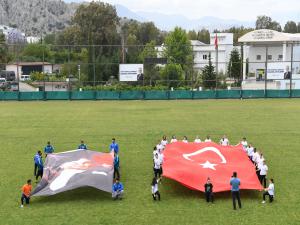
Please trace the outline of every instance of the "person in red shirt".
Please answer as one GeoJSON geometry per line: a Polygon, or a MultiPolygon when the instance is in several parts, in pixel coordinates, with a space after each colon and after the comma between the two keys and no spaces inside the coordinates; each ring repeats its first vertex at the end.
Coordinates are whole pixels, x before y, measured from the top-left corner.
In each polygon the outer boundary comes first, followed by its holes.
{"type": "Polygon", "coordinates": [[[29,204],[31,192],[32,190],[31,179],[29,179],[28,181],[27,179],[27,184],[23,185],[22,190],[21,205],[20,207],[23,208],[24,204],[24,199],[27,205],[28,204],[29,204]]]}

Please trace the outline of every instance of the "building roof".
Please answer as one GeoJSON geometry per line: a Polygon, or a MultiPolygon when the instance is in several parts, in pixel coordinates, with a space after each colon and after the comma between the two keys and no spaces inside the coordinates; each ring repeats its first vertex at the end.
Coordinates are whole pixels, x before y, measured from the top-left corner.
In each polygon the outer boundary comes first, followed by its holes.
{"type": "Polygon", "coordinates": [[[257,43],[286,42],[300,42],[300,33],[294,34],[280,32],[272,30],[264,29],[260,29],[262,30],[256,30],[248,33],[238,39],[238,42],[243,43],[257,43]]]}
{"type": "Polygon", "coordinates": [[[37,66],[48,65],[52,65],[51,63],[47,62],[13,62],[15,63],[11,63],[7,65],[12,65],[27,66],[37,66]]]}
{"type": "Polygon", "coordinates": [[[191,40],[191,45],[194,46],[199,46],[206,45],[206,44],[198,40],[191,40]]]}

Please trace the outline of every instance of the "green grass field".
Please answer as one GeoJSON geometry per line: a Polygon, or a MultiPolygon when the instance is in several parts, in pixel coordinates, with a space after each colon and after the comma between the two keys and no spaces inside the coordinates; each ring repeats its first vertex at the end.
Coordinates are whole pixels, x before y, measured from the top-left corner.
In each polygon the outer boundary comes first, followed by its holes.
{"type": "Polygon", "coordinates": [[[1,212],[0,224],[44,224],[105,224],[109,225],[124,224],[156,224],[252,224],[300,224],[300,152],[300,99],[286,100],[216,100],[194,101],[129,101],[107,102],[86,101],[28,102],[0,102],[1,137],[0,142],[1,168],[0,172],[1,212]],[[243,210],[233,211],[230,193],[217,194],[215,204],[209,205],[204,202],[203,193],[192,191],[171,180],[164,180],[160,188],[162,202],[153,202],[150,190],[150,184],[152,176],[152,148],[164,133],[169,137],[174,134],[179,138],[186,134],[191,140],[197,135],[204,136],[208,134],[217,142],[223,134],[227,134],[232,143],[236,143],[244,136],[258,148],[264,152],[269,168],[269,175],[275,178],[276,197],[274,203],[262,205],[261,193],[254,191],[241,191],[243,210]],[[29,207],[19,208],[20,188],[28,178],[33,178],[33,157],[36,151],[43,148],[47,141],[51,140],[57,152],[76,148],[82,138],[92,150],[107,151],[112,137],[116,137],[120,146],[121,174],[126,193],[125,199],[121,201],[111,201],[111,195],[88,187],[48,197],[34,197],[29,207]]]}

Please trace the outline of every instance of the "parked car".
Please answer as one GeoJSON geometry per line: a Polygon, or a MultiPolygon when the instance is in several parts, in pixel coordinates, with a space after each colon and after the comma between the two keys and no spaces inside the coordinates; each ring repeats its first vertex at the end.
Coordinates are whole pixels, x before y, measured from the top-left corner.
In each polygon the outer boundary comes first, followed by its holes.
{"type": "Polygon", "coordinates": [[[20,81],[21,80],[22,81],[26,81],[30,80],[30,75],[21,75],[20,81]]]}
{"type": "Polygon", "coordinates": [[[3,70],[1,71],[0,72],[0,78],[5,78],[7,82],[8,81],[14,81],[16,80],[16,76],[14,71],[7,71],[3,70]]]}

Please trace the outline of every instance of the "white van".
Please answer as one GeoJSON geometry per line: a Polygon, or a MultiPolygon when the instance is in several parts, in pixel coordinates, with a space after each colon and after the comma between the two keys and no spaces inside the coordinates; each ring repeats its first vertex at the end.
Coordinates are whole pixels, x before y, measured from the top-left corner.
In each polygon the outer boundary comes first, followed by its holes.
{"type": "Polygon", "coordinates": [[[30,75],[21,75],[21,76],[20,80],[23,81],[31,80],[30,79],[30,75]]]}

